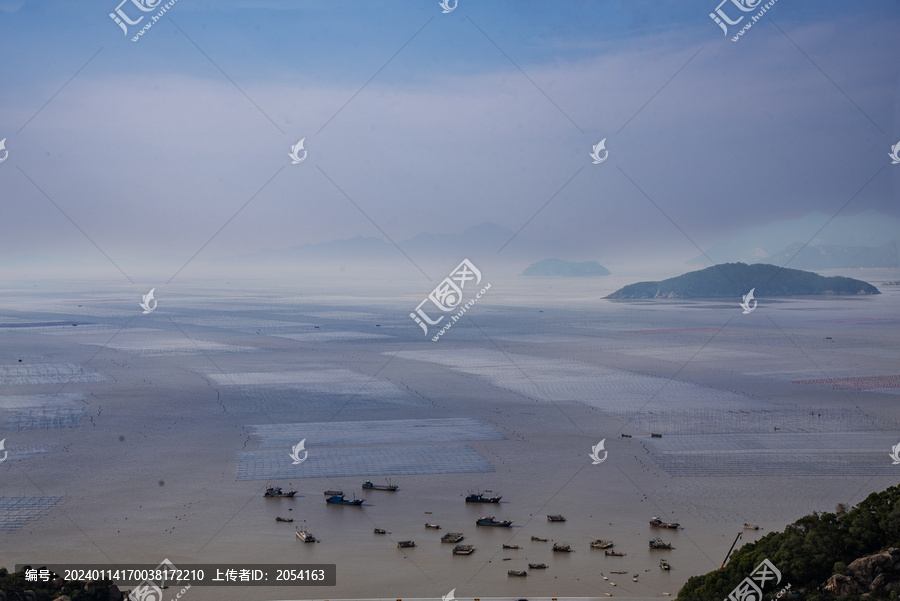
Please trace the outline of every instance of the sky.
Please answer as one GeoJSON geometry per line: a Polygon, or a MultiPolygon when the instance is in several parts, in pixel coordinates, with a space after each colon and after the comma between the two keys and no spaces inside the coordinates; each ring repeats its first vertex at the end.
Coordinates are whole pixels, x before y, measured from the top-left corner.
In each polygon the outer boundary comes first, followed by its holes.
{"type": "MultiPolygon", "coordinates": [[[[735,42],[731,37],[762,8],[742,13],[731,0],[720,6],[731,19],[746,15],[726,36],[710,17],[717,1],[510,2],[461,0],[446,14],[437,1],[177,0],[136,42],[131,39],[165,3],[158,0],[64,1],[0,0],[0,37],[6,57],[0,64],[0,134],[10,155],[0,165],[0,256],[5,264],[82,265],[97,278],[142,275],[149,264],[167,273],[193,261],[185,274],[202,278],[204,261],[361,236],[401,242],[422,233],[457,234],[487,221],[519,234],[499,254],[535,245],[558,257],[622,266],[687,261],[742,232],[815,213],[898,217],[899,167],[887,155],[900,140],[900,75],[895,40],[900,24],[900,5],[890,1],[855,2],[779,0],[735,42]],[[108,16],[118,8],[133,21],[126,33],[108,16]],[[591,147],[605,139],[607,159],[594,165],[591,147]],[[306,159],[293,165],[288,153],[303,138],[306,159]]],[[[807,242],[817,231],[797,231],[797,241],[807,242]]]]}

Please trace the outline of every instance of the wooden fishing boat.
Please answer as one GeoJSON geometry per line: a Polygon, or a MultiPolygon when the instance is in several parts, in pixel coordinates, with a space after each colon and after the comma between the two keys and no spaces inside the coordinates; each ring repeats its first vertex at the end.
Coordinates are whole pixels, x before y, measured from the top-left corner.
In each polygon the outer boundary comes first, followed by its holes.
{"type": "Polygon", "coordinates": [[[452,552],[455,555],[469,555],[473,553],[475,549],[475,547],[471,545],[456,545],[452,552]]]}
{"type": "Polygon", "coordinates": [[[378,490],[389,491],[393,492],[398,490],[399,486],[392,483],[390,479],[386,479],[386,484],[375,484],[370,481],[363,482],[362,489],[373,490],[378,490]]]}
{"type": "Polygon", "coordinates": [[[613,547],[615,543],[606,540],[598,539],[590,543],[590,547],[593,549],[607,549],[613,547]]]}
{"type": "Polygon", "coordinates": [[[494,497],[485,496],[485,493],[493,491],[487,491],[476,493],[470,491],[468,495],[465,500],[468,503],[500,503],[502,496],[498,496],[494,497]]]}
{"type": "Polygon", "coordinates": [[[541,563],[529,563],[528,565],[529,569],[546,569],[548,568],[547,564],[541,563]]]}
{"type": "Polygon", "coordinates": [[[559,514],[554,514],[556,515],[548,515],[546,519],[550,522],[564,522],[567,520],[566,519],[563,515],[559,514]]]}
{"type": "Polygon", "coordinates": [[[476,520],[476,525],[481,526],[511,527],[512,523],[512,520],[496,520],[494,517],[491,516],[487,517],[483,517],[476,520]]]}
{"type": "Polygon", "coordinates": [[[539,537],[535,536],[531,536],[530,538],[532,541],[541,542],[548,542],[548,539],[546,538],[539,537]]]}
{"type": "Polygon", "coordinates": [[[268,487],[265,493],[264,492],[264,497],[270,498],[281,497],[293,497],[297,494],[297,490],[287,492],[283,492],[282,488],[278,487],[268,487]]]}
{"type": "Polygon", "coordinates": [[[287,518],[277,517],[274,519],[278,522],[285,522],[289,523],[294,521],[293,518],[287,518]]]}
{"type": "Polygon", "coordinates": [[[375,528],[373,532],[374,532],[374,534],[384,535],[387,533],[386,530],[379,528],[375,528]]]}
{"type": "Polygon", "coordinates": [[[518,545],[515,545],[503,544],[502,547],[504,549],[517,550],[522,548],[518,545]]]}
{"type": "Polygon", "coordinates": [[[334,495],[326,499],[326,503],[330,504],[341,505],[361,506],[366,499],[347,499],[342,495],[334,495]]]}
{"type": "Polygon", "coordinates": [[[438,530],[441,529],[440,525],[427,523],[425,525],[426,528],[438,530]]]}
{"type": "Polygon", "coordinates": [[[678,529],[680,525],[679,523],[670,523],[664,522],[658,517],[653,517],[649,522],[651,526],[659,528],[674,529],[678,529]]]}
{"type": "Polygon", "coordinates": [[[614,551],[610,551],[606,550],[604,554],[607,556],[621,557],[626,555],[626,553],[614,551]]]}
{"type": "Polygon", "coordinates": [[[416,547],[416,543],[414,541],[408,540],[406,541],[398,541],[397,545],[399,549],[400,548],[409,548],[416,547]]]}
{"type": "Polygon", "coordinates": [[[515,577],[525,577],[527,576],[527,572],[522,570],[509,570],[508,572],[508,576],[515,577]]]}
{"type": "Polygon", "coordinates": [[[447,533],[441,537],[441,543],[457,543],[464,539],[464,535],[461,533],[447,533]]]}
{"type": "Polygon", "coordinates": [[[554,543],[552,550],[554,552],[572,552],[570,545],[566,544],[558,543],[554,543]]]}

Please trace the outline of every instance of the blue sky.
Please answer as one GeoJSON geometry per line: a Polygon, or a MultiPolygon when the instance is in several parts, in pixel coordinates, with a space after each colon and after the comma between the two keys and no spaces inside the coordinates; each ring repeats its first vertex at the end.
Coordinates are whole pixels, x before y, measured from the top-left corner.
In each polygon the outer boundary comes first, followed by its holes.
{"type": "MultiPolygon", "coordinates": [[[[442,15],[437,0],[409,2],[180,1],[135,44],[108,18],[119,2],[0,1],[0,35],[9,58],[0,65],[0,138],[6,137],[11,158],[0,165],[0,255],[98,256],[97,248],[124,261],[156,246],[175,256],[189,256],[227,223],[203,253],[210,257],[359,236],[411,237],[420,232],[453,233],[488,220],[521,232],[522,241],[559,242],[560,254],[610,263],[689,259],[743,229],[816,212],[851,214],[872,210],[897,217],[897,172],[886,153],[900,138],[895,34],[900,24],[900,6],[887,0],[862,3],[780,1],[736,43],[707,17],[717,2],[477,2],[461,0],[454,12],[442,15]],[[286,152],[302,137],[310,159],[291,166],[286,152]],[[595,166],[586,155],[604,137],[611,159],[595,166]]],[[[815,232],[797,232],[800,242],[815,232]]]]}

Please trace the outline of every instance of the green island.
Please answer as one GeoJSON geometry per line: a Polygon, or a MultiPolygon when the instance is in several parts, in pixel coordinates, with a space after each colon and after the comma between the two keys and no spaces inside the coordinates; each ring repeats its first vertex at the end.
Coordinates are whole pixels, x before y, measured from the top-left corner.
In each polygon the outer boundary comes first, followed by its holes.
{"type": "Polygon", "coordinates": [[[781,597],[817,601],[833,600],[854,601],[900,599],[900,487],[894,486],[880,493],[872,493],[855,507],[839,504],[834,513],[815,513],[806,516],[787,526],[783,532],[774,532],[737,550],[724,568],[688,580],[678,594],[678,601],[705,601],[728,598],[730,592],[766,558],[783,574],[780,585],[766,588],[764,599],[771,599],[789,582],[793,597],[781,597]]]}
{"type": "Polygon", "coordinates": [[[666,299],[740,297],[755,288],[755,298],[764,297],[826,295],[868,295],[881,294],[877,288],[866,282],[842,276],[825,277],[812,272],[785,268],[767,264],[726,263],[660,281],[639,282],[625,286],[604,298],[609,299],[666,299]]]}

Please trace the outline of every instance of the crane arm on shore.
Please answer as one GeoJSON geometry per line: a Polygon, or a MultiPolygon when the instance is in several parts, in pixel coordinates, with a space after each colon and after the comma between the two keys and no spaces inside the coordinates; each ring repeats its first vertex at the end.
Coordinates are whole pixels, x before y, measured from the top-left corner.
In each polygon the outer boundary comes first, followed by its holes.
{"type": "Polygon", "coordinates": [[[720,569],[724,568],[738,540],[742,536],[742,532],[739,532],[737,535],[720,567],[720,569]]]}

